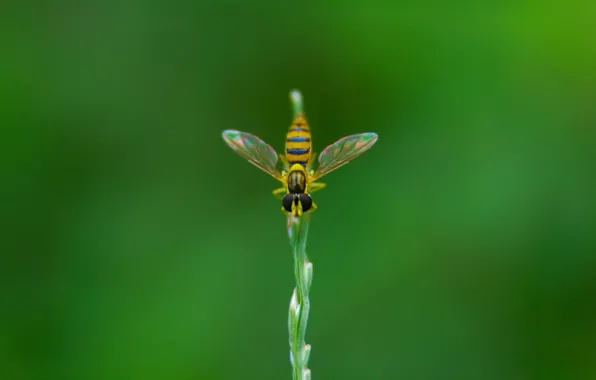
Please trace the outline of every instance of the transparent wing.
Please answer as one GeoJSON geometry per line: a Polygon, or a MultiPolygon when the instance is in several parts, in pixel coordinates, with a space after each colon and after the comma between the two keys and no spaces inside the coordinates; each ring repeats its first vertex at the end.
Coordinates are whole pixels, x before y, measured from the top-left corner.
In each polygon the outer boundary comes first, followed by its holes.
{"type": "Polygon", "coordinates": [[[268,173],[275,178],[279,180],[281,177],[280,170],[277,168],[278,156],[275,150],[269,145],[257,137],[251,134],[234,130],[225,130],[222,134],[224,141],[238,154],[262,170],[268,173]]]}
{"type": "Polygon", "coordinates": [[[316,180],[336,169],[348,163],[358,157],[373,146],[378,139],[378,135],[375,133],[363,133],[345,137],[326,148],[319,156],[319,165],[312,179],[316,180]]]}

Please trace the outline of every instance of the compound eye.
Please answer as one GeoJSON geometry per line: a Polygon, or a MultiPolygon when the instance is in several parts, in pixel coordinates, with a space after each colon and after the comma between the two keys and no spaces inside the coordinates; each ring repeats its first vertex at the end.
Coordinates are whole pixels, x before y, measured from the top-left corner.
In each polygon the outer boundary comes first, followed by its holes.
{"type": "Polygon", "coordinates": [[[286,211],[291,212],[292,210],[292,204],[294,200],[294,195],[292,194],[288,194],[286,195],[285,195],[282,201],[283,206],[286,211]]]}
{"type": "Polygon", "coordinates": [[[302,193],[299,197],[303,212],[305,212],[309,210],[312,206],[313,201],[310,195],[302,193]]]}

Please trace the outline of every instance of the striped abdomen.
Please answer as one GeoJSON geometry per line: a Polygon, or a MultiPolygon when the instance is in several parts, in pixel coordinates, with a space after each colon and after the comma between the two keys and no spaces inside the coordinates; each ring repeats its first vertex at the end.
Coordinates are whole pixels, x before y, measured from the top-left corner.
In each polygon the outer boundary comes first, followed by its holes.
{"type": "Polygon", "coordinates": [[[304,114],[299,114],[294,120],[287,135],[286,144],[286,157],[291,166],[292,165],[298,163],[304,165],[305,167],[311,155],[311,135],[309,126],[304,114]]]}

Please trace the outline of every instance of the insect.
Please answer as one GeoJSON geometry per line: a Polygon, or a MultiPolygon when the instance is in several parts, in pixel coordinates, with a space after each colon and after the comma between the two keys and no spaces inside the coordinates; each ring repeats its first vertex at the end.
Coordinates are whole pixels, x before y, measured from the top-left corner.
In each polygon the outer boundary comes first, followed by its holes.
{"type": "Polygon", "coordinates": [[[274,190],[272,194],[282,200],[282,211],[290,213],[294,216],[300,216],[304,213],[314,212],[317,208],[310,194],[326,187],[325,183],[316,182],[327,174],[355,159],[373,146],[379,137],[374,133],[362,133],[345,137],[330,145],[320,153],[316,170],[312,168],[316,154],[312,152],[311,130],[304,114],[300,113],[294,119],[287,133],[285,155],[278,155],[272,147],[254,135],[236,130],[225,130],[222,134],[224,140],[235,152],[282,183],[283,187],[274,190]],[[281,158],[283,168],[278,170],[278,162],[281,158]]]}

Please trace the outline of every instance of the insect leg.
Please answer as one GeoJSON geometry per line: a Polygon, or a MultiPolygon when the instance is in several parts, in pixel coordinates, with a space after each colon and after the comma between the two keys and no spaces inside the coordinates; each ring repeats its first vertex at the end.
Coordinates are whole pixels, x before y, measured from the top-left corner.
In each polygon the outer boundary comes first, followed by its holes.
{"type": "Polygon", "coordinates": [[[287,192],[286,188],[279,188],[275,190],[274,189],[273,194],[274,196],[280,199],[283,199],[285,194],[287,193],[287,192]]]}
{"type": "Polygon", "coordinates": [[[312,213],[317,210],[318,207],[317,206],[315,202],[313,201],[311,208],[306,212],[308,213],[312,213]]]}
{"type": "Polygon", "coordinates": [[[320,190],[326,187],[328,185],[325,183],[312,183],[310,186],[310,192],[312,193],[316,191],[320,190]]]}

